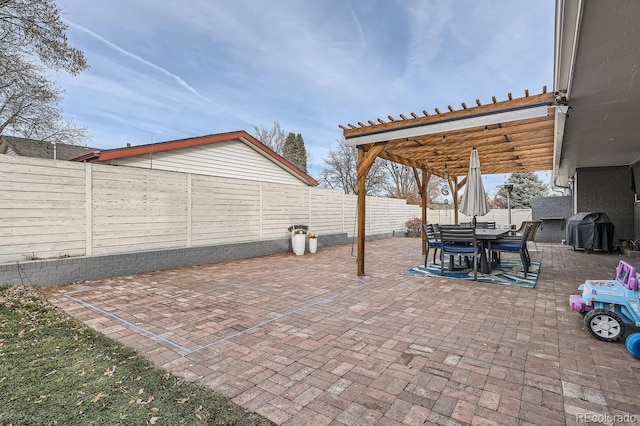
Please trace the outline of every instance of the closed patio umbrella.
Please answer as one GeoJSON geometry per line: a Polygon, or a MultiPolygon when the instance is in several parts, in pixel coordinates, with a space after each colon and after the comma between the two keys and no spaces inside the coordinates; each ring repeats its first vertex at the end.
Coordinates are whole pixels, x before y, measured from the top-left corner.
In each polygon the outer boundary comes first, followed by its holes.
{"type": "Polygon", "coordinates": [[[478,150],[474,147],[471,152],[469,170],[467,178],[466,190],[461,197],[459,211],[474,218],[473,221],[475,225],[475,216],[483,216],[489,212],[490,208],[485,191],[482,180],[478,150]]]}

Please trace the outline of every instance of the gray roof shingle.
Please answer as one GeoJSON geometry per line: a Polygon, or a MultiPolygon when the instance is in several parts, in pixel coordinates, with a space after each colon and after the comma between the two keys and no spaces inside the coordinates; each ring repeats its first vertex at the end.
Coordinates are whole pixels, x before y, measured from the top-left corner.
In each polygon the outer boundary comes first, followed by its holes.
{"type": "MultiPolygon", "coordinates": [[[[0,144],[6,144],[19,156],[52,159],[54,150],[53,143],[45,141],[2,135],[0,138],[0,144]]],[[[56,157],[60,160],[68,160],[93,152],[101,150],[94,148],[60,143],[56,143],[56,157]]]]}

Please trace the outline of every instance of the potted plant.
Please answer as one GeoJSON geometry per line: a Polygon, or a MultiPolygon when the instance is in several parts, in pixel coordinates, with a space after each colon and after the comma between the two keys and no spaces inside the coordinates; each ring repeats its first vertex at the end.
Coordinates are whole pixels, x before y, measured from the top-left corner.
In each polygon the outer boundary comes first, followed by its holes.
{"type": "Polygon", "coordinates": [[[308,234],[309,242],[309,249],[310,253],[316,253],[317,249],[318,239],[318,234],[310,233],[308,234]]]}
{"type": "Polygon", "coordinates": [[[309,227],[305,225],[291,225],[288,229],[292,236],[292,246],[293,252],[297,255],[303,255],[305,251],[306,243],[306,233],[309,227]]]}

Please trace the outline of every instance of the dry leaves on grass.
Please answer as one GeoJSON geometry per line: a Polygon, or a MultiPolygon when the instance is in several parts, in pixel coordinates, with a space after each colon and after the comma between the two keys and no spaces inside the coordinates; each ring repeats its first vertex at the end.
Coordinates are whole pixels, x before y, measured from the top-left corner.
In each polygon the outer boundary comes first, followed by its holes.
{"type": "Polygon", "coordinates": [[[108,396],[106,395],[101,392],[99,392],[92,400],[93,403],[97,402],[104,397],[108,396]]]}
{"type": "Polygon", "coordinates": [[[111,377],[112,377],[116,369],[116,367],[114,364],[111,368],[107,368],[104,373],[104,376],[111,377]]]}
{"type": "Polygon", "coordinates": [[[46,305],[48,304],[41,295],[38,290],[32,287],[20,286],[13,286],[1,292],[0,293],[0,303],[8,307],[13,307],[16,303],[25,304],[30,304],[39,301],[41,305],[46,305]]]}

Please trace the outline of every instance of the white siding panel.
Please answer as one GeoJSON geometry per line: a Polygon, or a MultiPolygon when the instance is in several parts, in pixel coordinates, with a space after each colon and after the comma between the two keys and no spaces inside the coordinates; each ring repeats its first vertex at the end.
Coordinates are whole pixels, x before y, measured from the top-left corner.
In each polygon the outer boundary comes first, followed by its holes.
{"type": "MultiPolygon", "coordinates": [[[[478,216],[476,221],[481,221],[496,222],[496,226],[507,226],[509,223],[508,214],[508,210],[504,209],[495,209],[497,210],[492,210],[484,216],[478,216]]],[[[512,223],[518,226],[525,220],[531,220],[531,209],[512,209],[511,214],[512,223]]],[[[472,217],[459,213],[459,222],[472,222],[472,217]]]]}
{"type": "Polygon", "coordinates": [[[287,229],[293,225],[309,225],[309,202],[308,187],[304,187],[288,185],[279,185],[268,183],[262,183],[263,226],[263,239],[276,239],[286,237],[290,235],[287,229]]]}
{"type": "Polygon", "coordinates": [[[111,160],[111,164],[197,174],[287,184],[307,186],[305,183],[266,157],[239,140],[203,145],[133,157],[111,160]]]}
{"type": "Polygon", "coordinates": [[[23,260],[27,258],[46,258],[62,256],[85,255],[85,225],[84,182],[85,178],[84,165],[50,160],[8,156],[0,156],[0,225],[0,262],[23,260]]]}
{"type": "Polygon", "coordinates": [[[357,235],[357,220],[358,216],[357,205],[357,196],[353,195],[345,195],[343,208],[344,214],[344,231],[342,232],[347,232],[348,236],[353,237],[357,235]]]}
{"type": "Polygon", "coordinates": [[[322,234],[343,233],[343,193],[339,191],[316,188],[309,191],[310,207],[309,231],[313,233],[322,234]]]}
{"type": "Polygon", "coordinates": [[[260,236],[260,183],[253,181],[193,175],[192,180],[192,245],[218,244],[259,240],[260,236]]]}
{"type": "Polygon", "coordinates": [[[389,208],[388,200],[384,198],[371,197],[367,197],[366,221],[367,225],[366,232],[370,235],[389,232],[388,212],[389,208]]]}
{"type": "Polygon", "coordinates": [[[413,218],[421,218],[421,207],[417,205],[407,205],[404,200],[396,199],[389,199],[390,208],[389,212],[390,232],[403,233],[406,231],[406,222],[413,218]]]}
{"type": "Polygon", "coordinates": [[[85,251],[84,244],[84,240],[80,241],[70,242],[67,237],[64,241],[58,240],[54,240],[44,243],[38,244],[25,240],[25,244],[12,245],[5,248],[0,252],[0,264],[5,263],[28,260],[48,259],[61,257],[76,256],[83,256],[85,251]]]}
{"type": "MultiPolygon", "coordinates": [[[[407,220],[411,218],[411,207],[415,207],[408,204],[403,200],[390,199],[389,220],[390,226],[392,232],[400,233],[402,235],[406,230],[406,225],[407,220]]],[[[416,217],[420,218],[422,213],[418,210],[416,217]]]]}
{"type": "Polygon", "coordinates": [[[92,181],[93,185],[92,197],[93,207],[93,254],[103,254],[166,248],[177,248],[186,246],[187,230],[187,175],[183,174],[103,165],[93,165],[92,181]]]}

